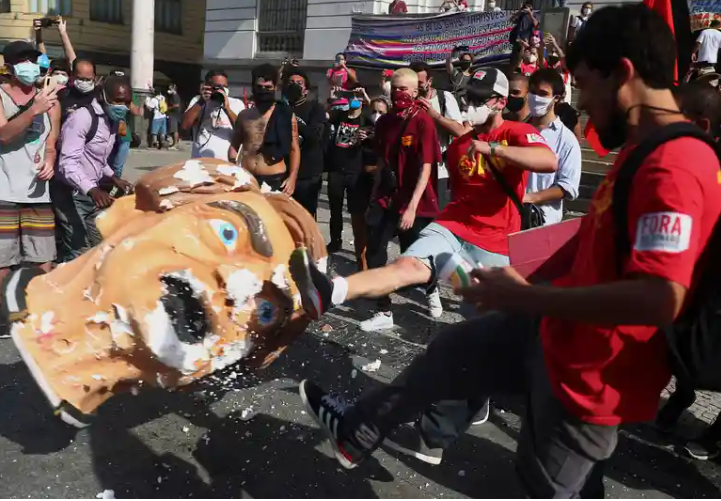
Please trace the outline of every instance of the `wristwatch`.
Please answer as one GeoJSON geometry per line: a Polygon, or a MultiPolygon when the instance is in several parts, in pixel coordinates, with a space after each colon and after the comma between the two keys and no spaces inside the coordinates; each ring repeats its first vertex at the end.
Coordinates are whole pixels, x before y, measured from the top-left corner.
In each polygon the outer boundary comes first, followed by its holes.
{"type": "Polygon", "coordinates": [[[491,157],[495,157],[496,155],[496,148],[501,144],[497,142],[489,142],[490,150],[490,155],[491,157]]]}

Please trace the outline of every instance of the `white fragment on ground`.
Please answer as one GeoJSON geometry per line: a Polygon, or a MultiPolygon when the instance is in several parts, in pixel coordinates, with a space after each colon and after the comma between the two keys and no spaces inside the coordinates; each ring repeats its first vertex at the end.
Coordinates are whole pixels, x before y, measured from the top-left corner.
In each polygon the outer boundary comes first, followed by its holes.
{"type": "Polygon", "coordinates": [[[364,365],[360,368],[365,372],[375,372],[379,370],[381,366],[381,360],[378,359],[375,361],[364,365]]]}
{"type": "Polygon", "coordinates": [[[464,477],[466,474],[465,470],[461,470],[458,472],[458,476],[464,477]]]}
{"type": "Polygon", "coordinates": [[[102,492],[97,494],[96,497],[98,499],[116,499],[114,490],[108,489],[107,489],[102,492]]]}
{"type": "Polygon", "coordinates": [[[353,369],[351,372],[351,378],[354,379],[357,377],[358,373],[357,369],[353,369]]]}
{"type": "Polygon", "coordinates": [[[97,374],[93,375],[92,374],[92,379],[97,381],[101,381],[105,380],[105,377],[101,375],[97,374]]]}
{"type": "Polygon", "coordinates": [[[189,184],[191,188],[197,186],[205,184],[214,184],[214,181],[207,170],[202,163],[196,160],[187,160],[185,163],[183,168],[174,174],[174,178],[184,181],[189,184]]]}
{"type": "Polygon", "coordinates": [[[185,426],[182,429],[183,432],[187,434],[190,430],[189,427],[185,426]]]}
{"type": "Polygon", "coordinates": [[[257,414],[257,412],[253,407],[249,407],[244,409],[241,411],[241,420],[244,421],[249,421],[254,418],[257,414]]]}
{"type": "Polygon", "coordinates": [[[382,355],[387,354],[388,352],[388,350],[384,349],[382,349],[378,352],[382,355]]]}
{"type": "Polygon", "coordinates": [[[169,187],[164,187],[158,190],[159,197],[160,196],[165,196],[170,195],[176,193],[180,191],[178,187],[172,186],[167,186],[169,187]]]}

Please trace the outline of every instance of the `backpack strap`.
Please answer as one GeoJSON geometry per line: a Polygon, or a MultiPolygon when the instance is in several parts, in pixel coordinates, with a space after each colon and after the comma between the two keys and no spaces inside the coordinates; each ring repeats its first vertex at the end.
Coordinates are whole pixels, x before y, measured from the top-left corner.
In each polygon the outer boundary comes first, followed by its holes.
{"type": "Polygon", "coordinates": [[[99,117],[96,112],[91,103],[90,105],[83,106],[89,112],[91,119],[91,125],[85,137],[85,144],[90,143],[97,133],[99,125],[99,117]]]}
{"type": "Polygon", "coordinates": [[[492,173],[494,177],[505,193],[511,200],[516,207],[523,220],[524,213],[523,204],[516,193],[502,174],[493,164],[490,158],[486,163],[486,165],[492,173]]]}
{"type": "Polygon", "coordinates": [[[615,229],[616,264],[618,276],[622,276],[624,262],[631,252],[631,241],[629,236],[628,217],[628,201],[633,178],[647,157],[659,147],[668,142],[683,137],[696,138],[708,144],[717,154],[721,158],[717,146],[712,137],[697,126],[689,122],[677,122],[663,127],[645,139],[633,149],[619,169],[613,188],[612,203],[612,213],[615,229]]]}
{"type": "Polygon", "coordinates": [[[446,115],[447,108],[446,91],[442,90],[438,90],[437,93],[439,104],[440,112],[440,116],[445,117],[446,115]]]}

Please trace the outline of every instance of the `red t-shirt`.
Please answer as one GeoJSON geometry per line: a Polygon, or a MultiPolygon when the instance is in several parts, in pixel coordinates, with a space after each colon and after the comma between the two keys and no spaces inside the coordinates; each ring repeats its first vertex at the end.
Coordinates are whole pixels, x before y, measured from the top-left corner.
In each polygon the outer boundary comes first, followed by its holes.
{"type": "Polygon", "coordinates": [[[346,69],[342,68],[332,68],[327,71],[327,78],[332,81],[334,86],[339,86],[346,90],[351,90],[348,81],[348,73],[346,69]]]}
{"type": "Polygon", "coordinates": [[[401,115],[393,111],[377,119],[375,132],[378,155],[383,158],[387,166],[396,166],[398,189],[394,194],[379,192],[379,202],[387,207],[391,201],[400,213],[404,212],[411,199],[423,165],[427,163],[432,163],[432,172],[416,212],[417,217],[436,217],[439,212],[436,190],[437,182],[437,164],[442,160],[436,127],[431,117],[423,110],[419,110],[410,118],[401,138],[401,128],[405,120],[401,115]]]}
{"type": "Polygon", "coordinates": [[[393,5],[389,5],[389,14],[396,14],[407,13],[407,7],[404,1],[403,0],[399,0],[393,5]]]}
{"type": "MultiPolygon", "coordinates": [[[[529,124],[504,120],[501,126],[487,133],[481,134],[472,131],[452,142],[446,153],[446,164],[449,174],[453,200],[435,221],[445,227],[456,236],[490,252],[508,255],[508,235],[521,230],[521,219],[518,210],[486,165],[491,159],[480,155],[476,159],[468,158],[467,151],[473,139],[490,142],[496,142],[508,146],[548,147],[536,128],[529,124]]],[[[522,201],[526,189],[527,177],[526,172],[500,159],[493,159],[493,164],[499,170],[518,196],[522,201]]]]}
{"type": "MultiPolygon", "coordinates": [[[[654,326],[603,326],[577,323],[546,317],[540,326],[547,368],[555,394],[574,415],[587,422],[602,425],[616,425],[622,422],[638,422],[652,420],[657,412],[660,393],[670,379],[665,338],[654,326]]],[[[707,145],[696,139],[680,138],[665,144],[648,157],[635,176],[628,200],[629,236],[633,248],[624,269],[624,276],[638,273],[660,277],[691,289],[694,282],[694,268],[721,212],[721,181],[718,158],[707,145]]],[[[593,196],[590,212],[584,218],[578,234],[579,246],[569,273],[553,283],[561,287],[582,287],[617,281],[613,218],[611,209],[613,186],[620,164],[630,151],[627,147],[619,155],[614,166],[593,196]]]]}
{"type": "Polygon", "coordinates": [[[531,76],[538,68],[538,64],[536,63],[528,63],[522,62],[520,65],[520,72],[525,76],[531,76]]]}

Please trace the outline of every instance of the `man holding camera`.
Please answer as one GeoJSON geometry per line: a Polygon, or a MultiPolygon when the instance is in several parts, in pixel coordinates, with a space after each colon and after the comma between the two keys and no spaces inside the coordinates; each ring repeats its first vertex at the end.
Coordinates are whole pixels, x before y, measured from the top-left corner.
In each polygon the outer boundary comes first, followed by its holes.
{"type": "Polygon", "coordinates": [[[182,118],[182,129],[192,131],[193,142],[191,158],[209,157],[226,160],[238,114],[246,108],[240,99],[229,97],[228,80],[227,74],[221,70],[212,70],[207,73],[200,90],[200,95],[194,97],[182,118]]]}

